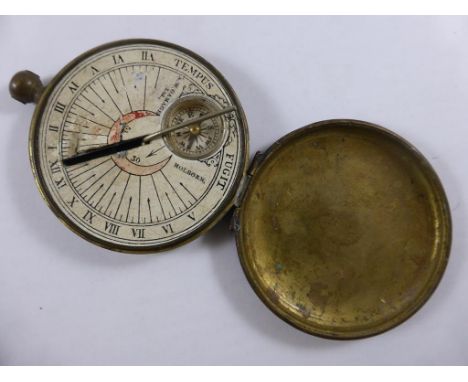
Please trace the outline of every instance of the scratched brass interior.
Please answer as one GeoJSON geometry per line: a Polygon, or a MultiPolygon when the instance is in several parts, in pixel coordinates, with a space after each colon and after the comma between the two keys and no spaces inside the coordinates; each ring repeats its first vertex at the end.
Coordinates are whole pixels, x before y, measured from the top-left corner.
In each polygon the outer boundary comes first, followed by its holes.
{"type": "Polygon", "coordinates": [[[447,200],[438,178],[426,160],[408,143],[389,131],[365,122],[348,120],[335,120],[317,123],[289,134],[270,149],[254,174],[238,213],[237,244],[242,265],[253,288],[266,305],[283,319],[302,330],[315,335],[342,339],[370,336],[386,330],[402,322],[423,305],[438,284],[446,265],[450,248],[451,226],[447,200]]]}

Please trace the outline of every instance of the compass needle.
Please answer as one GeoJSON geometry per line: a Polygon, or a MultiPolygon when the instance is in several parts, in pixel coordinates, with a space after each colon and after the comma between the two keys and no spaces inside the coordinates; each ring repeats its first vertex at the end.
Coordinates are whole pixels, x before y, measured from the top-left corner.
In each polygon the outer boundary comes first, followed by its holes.
{"type": "Polygon", "coordinates": [[[338,120],[318,122],[295,131],[282,138],[248,164],[248,129],[242,107],[234,91],[219,71],[197,54],[174,44],[148,39],[114,41],[86,52],[64,67],[45,87],[37,74],[25,70],[15,74],[10,83],[10,94],[19,102],[37,104],[31,125],[29,148],[32,171],[41,194],[54,214],[75,233],[93,243],[111,250],[135,253],[150,253],[168,250],[189,242],[208,230],[233,209],[232,225],[243,270],[260,299],[280,317],[303,331],[331,338],[356,338],[377,334],[402,322],[419,309],[435,289],[447,264],[451,239],[450,211],[444,191],[429,162],[407,142],[390,131],[364,121],[338,120]]]}
{"type": "MultiPolygon", "coordinates": [[[[118,142],[106,145],[101,145],[97,148],[84,150],[73,156],[62,159],[64,166],[70,166],[94,159],[115,154],[121,152],[131,150],[137,148],[154,140],[162,137],[165,135],[187,127],[209,119],[217,117],[221,115],[235,110],[234,106],[214,112],[198,117],[160,131],[156,133],[139,136],[118,142]]],[[[189,151],[194,141],[197,137],[193,133],[190,139],[189,151]]],[[[86,145],[82,145],[82,147],[86,147],[86,145]]],[[[200,133],[198,129],[198,134],[200,133]]]]}
{"type": "Polygon", "coordinates": [[[246,165],[247,151],[246,125],[241,106],[230,86],[218,71],[198,55],[175,45],[153,40],[128,40],[104,45],[77,58],[44,88],[38,76],[28,72],[21,73],[12,80],[12,95],[25,102],[43,100],[38,105],[37,116],[33,122],[31,145],[32,162],[41,192],[60,219],[82,237],[107,248],[132,252],[151,252],[163,250],[190,241],[221,217],[231,206],[246,165]],[[26,88],[20,82],[26,78],[26,88]],[[236,122],[229,124],[227,116],[236,122]]]}

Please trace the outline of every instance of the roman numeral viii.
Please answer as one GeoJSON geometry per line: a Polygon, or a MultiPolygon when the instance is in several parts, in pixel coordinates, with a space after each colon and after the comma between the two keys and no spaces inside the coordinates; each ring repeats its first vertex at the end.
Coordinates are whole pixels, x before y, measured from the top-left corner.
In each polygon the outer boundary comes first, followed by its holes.
{"type": "Polygon", "coordinates": [[[117,236],[120,228],[120,226],[116,224],[106,221],[105,226],[105,231],[115,236],[117,236]]]}

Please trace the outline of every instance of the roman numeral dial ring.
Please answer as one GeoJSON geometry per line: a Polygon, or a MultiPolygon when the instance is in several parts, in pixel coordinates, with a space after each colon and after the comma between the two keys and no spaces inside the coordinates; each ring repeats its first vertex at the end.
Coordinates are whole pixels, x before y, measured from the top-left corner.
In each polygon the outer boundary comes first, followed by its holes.
{"type": "Polygon", "coordinates": [[[10,92],[13,98],[24,103],[37,102],[37,109],[31,126],[30,153],[34,176],[47,203],[60,220],[81,236],[96,244],[119,251],[144,253],[165,250],[194,239],[221,218],[232,205],[247,163],[247,128],[241,106],[230,86],[218,71],[198,55],[181,47],[155,40],[125,40],[105,45],[84,53],[69,64],[45,88],[38,75],[28,71],[19,72],[11,79],[10,92]]]}

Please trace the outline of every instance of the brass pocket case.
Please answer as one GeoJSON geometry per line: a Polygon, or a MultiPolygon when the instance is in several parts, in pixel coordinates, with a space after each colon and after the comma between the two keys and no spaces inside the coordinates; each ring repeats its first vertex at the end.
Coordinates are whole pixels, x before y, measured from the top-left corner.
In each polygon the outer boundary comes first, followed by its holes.
{"type": "Polygon", "coordinates": [[[18,72],[9,84],[12,97],[24,103],[37,102],[30,135],[30,156],[33,173],[42,196],[58,218],[83,238],[111,250],[144,253],[167,250],[188,242],[208,230],[235,205],[233,223],[240,260],[248,280],[262,301],[283,320],[308,333],[324,337],[346,339],[375,335],[403,322],[425,303],[440,281],[448,259],[451,239],[451,223],[448,203],[440,181],[427,160],[410,144],[392,132],[371,123],[353,120],[332,120],[315,123],[292,132],[275,143],[264,153],[257,153],[246,174],[248,151],[248,131],[247,122],[236,94],[220,72],[198,55],[177,45],[156,40],[139,39],[118,41],[92,49],[73,60],[44,88],[38,76],[30,71],[18,72]]]}
{"type": "Polygon", "coordinates": [[[342,339],[365,337],[377,334],[400,324],[420,308],[430,296],[440,281],[448,260],[451,237],[451,224],[448,203],[440,181],[428,162],[413,146],[392,132],[370,123],[352,120],[331,120],[313,124],[288,134],[273,145],[266,153],[258,155],[248,175],[248,184],[234,216],[234,226],[240,260],[246,275],[254,290],[266,305],[281,318],[301,330],[319,336],[342,339]]]}

